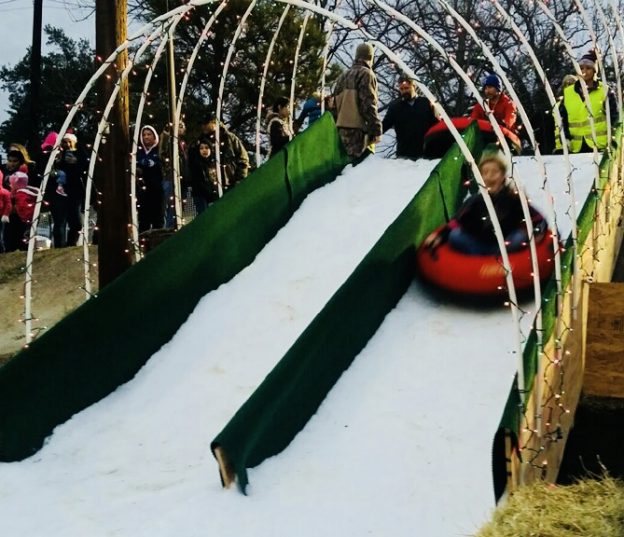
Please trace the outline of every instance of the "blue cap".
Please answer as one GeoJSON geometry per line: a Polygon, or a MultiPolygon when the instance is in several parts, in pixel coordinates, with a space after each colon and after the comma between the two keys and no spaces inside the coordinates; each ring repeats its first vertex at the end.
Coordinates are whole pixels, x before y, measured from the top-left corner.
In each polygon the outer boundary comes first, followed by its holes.
{"type": "Polygon", "coordinates": [[[501,80],[496,74],[489,74],[485,79],[483,83],[483,87],[488,86],[494,87],[499,93],[502,89],[502,85],[501,80]]]}

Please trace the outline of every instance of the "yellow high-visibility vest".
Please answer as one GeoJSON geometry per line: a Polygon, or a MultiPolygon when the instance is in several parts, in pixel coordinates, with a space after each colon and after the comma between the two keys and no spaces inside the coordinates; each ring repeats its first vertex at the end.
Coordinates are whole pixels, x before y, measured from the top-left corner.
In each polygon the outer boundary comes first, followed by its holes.
{"type": "MultiPolygon", "coordinates": [[[[594,143],[590,121],[586,104],[582,96],[575,91],[575,85],[571,85],[564,89],[564,103],[568,116],[568,122],[570,134],[570,152],[576,153],[580,151],[584,140],[589,147],[594,148],[594,143]]],[[[599,82],[596,88],[589,91],[589,99],[596,135],[597,146],[599,150],[605,149],[607,145],[607,118],[604,109],[604,104],[607,97],[607,93],[601,83],[599,82]]]]}

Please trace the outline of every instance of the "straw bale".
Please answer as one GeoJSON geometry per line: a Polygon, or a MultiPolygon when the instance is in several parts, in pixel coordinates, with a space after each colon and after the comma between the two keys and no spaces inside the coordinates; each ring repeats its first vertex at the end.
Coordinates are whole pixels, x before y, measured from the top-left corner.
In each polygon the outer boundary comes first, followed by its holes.
{"type": "Polygon", "coordinates": [[[570,486],[558,486],[541,482],[537,482],[519,489],[505,502],[498,507],[493,515],[492,521],[480,530],[476,537],[620,537],[624,536],[624,482],[606,475],[598,479],[583,479],[570,486]]]}

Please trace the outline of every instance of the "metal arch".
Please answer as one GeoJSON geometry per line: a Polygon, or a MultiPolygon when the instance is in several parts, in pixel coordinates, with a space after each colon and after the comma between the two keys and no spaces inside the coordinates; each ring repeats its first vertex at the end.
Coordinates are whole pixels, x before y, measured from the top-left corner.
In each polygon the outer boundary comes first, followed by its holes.
{"type": "MultiPolygon", "coordinates": [[[[162,35],[164,32],[163,25],[152,32],[135,53],[132,60],[130,60],[120,75],[117,81],[103,112],[93,144],[87,177],[85,200],[85,214],[83,228],[83,238],[85,235],[86,227],[88,223],[90,208],[91,191],[94,173],[99,147],[108,126],[108,118],[114,105],[122,83],[127,79],[130,73],[145,51],[158,34],[162,35]]],[[[87,240],[83,240],[83,252],[85,276],[85,291],[87,300],[92,294],[91,289],[89,253],[87,240]]],[[[136,244],[132,245],[136,248],[136,244]]]]}
{"type": "MultiPolygon", "coordinates": [[[[27,258],[25,270],[24,299],[25,299],[24,316],[26,347],[32,340],[32,283],[33,279],[32,272],[36,231],[39,219],[43,197],[53,165],[60,149],[60,141],[50,152],[44,171],[39,193],[35,205],[28,243],[27,258]]],[[[143,36],[158,23],[167,17],[160,17],[142,27],[130,37],[121,44],[104,60],[102,64],[90,78],[70,109],[59,131],[59,141],[64,136],[77,112],[81,109],[86,98],[93,89],[96,82],[114,62],[119,54],[125,50],[136,40],[143,36]]],[[[173,11],[182,11],[186,8],[180,7],[173,11]]]]}
{"type": "MultiPolygon", "coordinates": [[[[135,254],[135,258],[138,262],[141,256],[138,234],[138,223],[136,187],[136,173],[137,161],[136,157],[138,142],[143,128],[142,121],[144,108],[153,74],[168,41],[168,39],[161,39],[151,64],[148,67],[148,71],[145,77],[143,90],[139,102],[135,119],[134,131],[131,139],[132,143],[130,169],[131,200],[132,224],[132,235],[135,254]]],[[[167,21],[167,34],[170,34],[175,28],[184,14],[184,10],[171,16],[167,21]]]]}
{"type": "Polygon", "coordinates": [[[274,32],[268,48],[263,67],[263,72],[261,80],[257,107],[256,128],[255,142],[256,146],[255,158],[257,167],[261,166],[260,141],[260,136],[262,117],[262,113],[264,93],[268,71],[270,64],[273,51],[277,38],[290,9],[291,5],[287,5],[284,9],[280,18],[276,29],[274,32]]]}
{"type": "MultiPolygon", "coordinates": [[[[298,6],[308,9],[332,19],[346,27],[357,31],[364,37],[374,42],[380,50],[414,80],[420,91],[431,101],[433,106],[447,126],[451,134],[458,145],[479,184],[484,192],[484,201],[492,222],[499,247],[505,272],[506,283],[510,297],[510,308],[514,325],[518,328],[518,321],[517,298],[515,292],[509,259],[500,225],[490,197],[487,193],[484,182],[473,156],[447,114],[444,108],[426,86],[421,83],[415,73],[392,51],[365,30],[345,18],[330,12],[318,6],[299,0],[277,0],[286,3],[294,3],[298,6]]],[[[522,393],[524,393],[524,372],[522,368],[518,372],[519,383],[522,387],[522,393]]],[[[520,338],[518,335],[515,346],[518,356],[522,355],[520,338]]]]}
{"type": "Polygon", "coordinates": [[[298,61],[303,40],[310,15],[310,11],[306,11],[301,27],[294,56],[291,84],[290,95],[290,102],[289,125],[291,132],[293,132],[293,122],[294,104],[296,80],[298,61]]]}
{"type": "Polygon", "coordinates": [[[216,117],[217,121],[215,133],[215,153],[217,177],[217,185],[219,197],[223,197],[223,188],[221,170],[220,129],[222,101],[226,78],[230,63],[235,50],[235,45],[243,30],[246,21],[256,4],[256,0],[252,0],[243,15],[235,32],[227,53],[222,72],[221,77],[216,106],[216,117]]]}

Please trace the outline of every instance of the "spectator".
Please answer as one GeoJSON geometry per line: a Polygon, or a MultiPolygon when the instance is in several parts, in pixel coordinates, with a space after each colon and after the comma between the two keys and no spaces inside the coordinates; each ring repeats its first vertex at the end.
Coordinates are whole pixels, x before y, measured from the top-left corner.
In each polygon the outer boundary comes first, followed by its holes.
{"type": "Polygon", "coordinates": [[[7,161],[4,165],[2,169],[3,177],[3,185],[5,189],[10,189],[9,179],[10,175],[19,170],[21,166],[25,165],[24,155],[19,151],[15,149],[10,149],[7,153],[7,161]]]}
{"type": "Polygon", "coordinates": [[[6,251],[24,250],[27,249],[28,236],[34,213],[39,188],[28,185],[29,178],[26,172],[19,171],[12,174],[9,179],[13,209],[10,215],[8,226],[9,232],[5,242],[6,251]]]}
{"type": "MultiPolygon", "coordinates": [[[[483,85],[484,100],[487,105],[488,110],[492,112],[495,119],[500,125],[515,133],[517,132],[517,111],[516,106],[510,98],[503,92],[501,79],[495,74],[490,74],[485,79],[483,85]]],[[[474,119],[488,119],[485,111],[481,104],[476,103],[473,108],[470,117],[474,119]]]]}
{"type": "Polygon", "coordinates": [[[9,151],[19,151],[25,159],[23,163],[26,167],[30,186],[40,187],[41,182],[41,178],[37,172],[37,166],[35,162],[31,159],[27,149],[22,144],[16,143],[11,143],[9,147],[9,151]]]}
{"type": "Polygon", "coordinates": [[[320,118],[321,114],[321,92],[314,92],[311,97],[310,97],[305,101],[300,114],[294,122],[294,129],[295,133],[299,131],[303,125],[303,124],[307,117],[308,123],[308,127],[314,122],[320,118]]]}
{"type": "MultiPolygon", "coordinates": [[[[249,156],[242,142],[235,134],[228,130],[224,124],[220,122],[219,126],[220,148],[221,148],[219,157],[221,169],[222,190],[226,190],[234,186],[246,178],[249,170],[249,156]]],[[[217,120],[215,115],[211,115],[201,120],[200,124],[202,135],[210,141],[211,151],[216,161],[215,143],[217,124],[217,120]]]]}
{"type": "MultiPolygon", "coordinates": [[[[567,74],[563,77],[562,81],[559,97],[558,97],[556,106],[560,106],[563,100],[563,94],[565,89],[569,86],[574,84],[577,80],[576,75],[572,74],[567,74]]],[[[555,141],[555,153],[561,153],[563,149],[560,136],[560,131],[558,123],[555,121],[554,125],[555,129],[554,133],[555,141]]]]}
{"type": "Polygon", "coordinates": [[[219,198],[217,183],[216,163],[212,153],[210,140],[206,137],[201,137],[189,152],[189,173],[190,171],[189,186],[191,187],[192,195],[197,214],[202,213],[208,206],[219,198]]]}
{"type": "Polygon", "coordinates": [[[334,89],[335,103],[337,119],[336,124],[338,128],[339,134],[348,155],[353,159],[358,161],[362,159],[369,153],[374,151],[374,145],[381,140],[382,126],[377,107],[378,99],[376,77],[372,69],[372,64],[374,52],[372,46],[367,43],[362,43],[357,47],[353,65],[337,79],[334,89]]]}
{"type": "Polygon", "coordinates": [[[596,64],[597,57],[594,51],[590,51],[578,61],[583,79],[586,85],[590,102],[586,103],[580,79],[563,90],[563,99],[559,108],[565,135],[572,153],[587,152],[593,151],[595,144],[600,152],[608,146],[606,103],[609,102],[611,126],[615,125],[617,118],[617,106],[615,96],[611,90],[596,79],[598,68],[596,64]],[[594,141],[588,110],[589,105],[595,130],[596,141],[594,141]]]}
{"type": "MultiPolygon", "coordinates": [[[[172,143],[170,125],[168,124],[163,130],[160,135],[159,142],[159,155],[162,166],[163,180],[163,194],[165,202],[165,227],[171,229],[175,227],[174,169],[173,162],[173,147],[172,143]]],[[[178,127],[178,154],[180,181],[181,185],[185,184],[188,178],[188,150],[185,138],[186,130],[185,122],[180,121],[178,127]]]]}
{"type": "Polygon", "coordinates": [[[292,139],[293,134],[288,124],[288,120],[290,115],[290,102],[288,98],[284,97],[279,97],[274,104],[267,116],[267,131],[269,135],[270,145],[269,158],[280,150],[292,139]]]}
{"type": "Polygon", "coordinates": [[[84,177],[87,170],[87,159],[83,152],[78,148],[76,135],[72,133],[66,133],[61,140],[61,147],[56,157],[55,169],[48,182],[46,190],[46,196],[50,201],[51,212],[53,224],[53,243],[55,248],[71,246],[76,246],[83,226],[82,214],[84,210],[85,196],[85,186],[84,177]]]}
{"type": "Polygon", "coordinates": [[[3,175],[0,170],[0,253],[5,253],[4,238],[4,229],[5,225],[9,224],[12,207],[10,191],[3,187],[3,175]]]}
{"type": "Polygon", "coordinates": [[[137,204],[139,232],[143,232],[152,228],[157,229],[162,228],[164,224],[164,207],[162,167],[159,155],[158,147],[159,137],[153,126],[145,125],[141,130],[141,145],[137,152],[137,204]]]}
{"type": "Polygon", "coordinates": [[[424,135],[437,120],[431,104],[427,98],[417,96],[415,81],[403,75],[399,80],[399,98],[391,102],[382,124],[384,133],[391,128],[395,129],[397,143],[396,156],[402,158],[418,159],[423,156],[424,135]]]}

